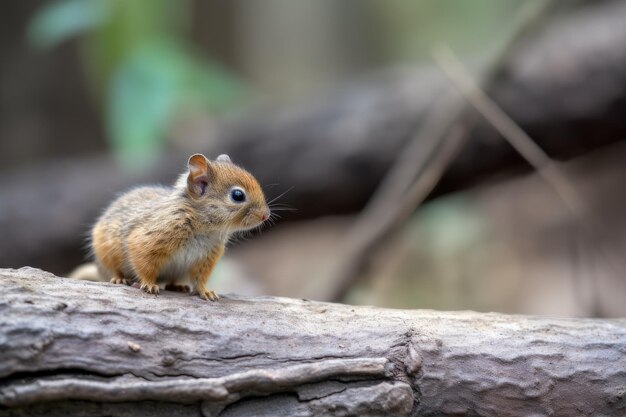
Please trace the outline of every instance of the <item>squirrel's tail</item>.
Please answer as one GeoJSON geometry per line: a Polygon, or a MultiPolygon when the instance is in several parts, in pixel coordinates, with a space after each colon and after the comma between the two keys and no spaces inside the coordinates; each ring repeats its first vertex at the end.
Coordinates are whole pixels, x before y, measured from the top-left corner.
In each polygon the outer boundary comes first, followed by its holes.
{"type": "Polygon", "coordinates": [[[69,278],[81,280],[94,281],[99,282],[103,282],[108,281],[101,276],[95,263],[85,263],[77,267],[69,274],[69,278]]]}

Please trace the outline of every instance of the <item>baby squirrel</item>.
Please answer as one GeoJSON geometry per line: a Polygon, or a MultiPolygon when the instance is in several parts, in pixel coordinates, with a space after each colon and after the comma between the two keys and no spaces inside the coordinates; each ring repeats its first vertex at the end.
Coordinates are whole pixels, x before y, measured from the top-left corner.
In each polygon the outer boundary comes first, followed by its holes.
{"type": "Polygon", "coordinates": [[[186,292],[190,291],[189,284],[193,285],[201,298],[214,301],[219,298],[215,292],[204,288],[216,263],[224,252],[226,242],[233,232],[251,229],[261,224],[269,218],[270,211],[259,183],[250,173],[232,163],[228,155],[220,155],[215,161],[211,161],[201,154],[193,154],[188,161],[188,172],[183,173],[173,187],[140,187],[125,193],[113,202],[100,217],[92,229],[91,246],[101,276],[111,277],[110,282],[130,285],[132,280],[137,280],[142,290],[152,294],[159,293],[159,283],[166,283],[166,289],[186,292]]]}

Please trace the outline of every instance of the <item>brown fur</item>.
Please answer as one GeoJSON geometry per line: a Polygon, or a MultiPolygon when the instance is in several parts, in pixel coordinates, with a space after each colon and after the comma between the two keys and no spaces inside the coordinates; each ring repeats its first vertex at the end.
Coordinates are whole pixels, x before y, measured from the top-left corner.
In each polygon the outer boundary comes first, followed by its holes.
{"type": "Polygon", "coordinates": [[[195,264],[191,269],[190,274],[195,280],[197,290],[200,297],[206,300],[210,300],[214,301],[220,299],[215,292],[210,290],[206,290],[206,284],[211,273],[217,262],[223,254],[225,249],[223,243],[215,247],[206,257],[195,264]]]}
{"type": "Polygon", "coordinates": [[[119,222],[113,221],[106,225],[102,223],[97,223],[92,232],[92,243],[95,255],[100,261],[104,265],[113,273],[112,279],[123,279],[123,275],[119,268],[123,259],[122,249],[120,245],[116,245],[114,240],[109,237],[111,235],[116,235],[116,232],[119,228],[119,222]],[[110,228],[111,229],[107,232],[106,228],[110,228]]]}
{"type": "Polygon", "coordinates": [[[110,277],[111,283],[130,284],[132,280],[137,280],[144,291],[154,294],[159,293],[159,282],[162,278],[170,289],[184,291],[189,288],[184,281],[190,281],[202,299],[217,300],[217,294],[204,288],[213,268],[224,252],[225,245],[231,233],[256,227],[269,217],[269,211],[262,190],[254,177],[222,155],[217,161],[209,161],[203,155],[197,154],[189,158],[189,171],[182,176],[174,187],[142,187],[126,193],[113,202],[98,220],[92,230],[92,248],[101,274],[110,277]],[[231,197],[232,187],[240,187],[245,193],[245,202],[236,202],[231,197]]]}

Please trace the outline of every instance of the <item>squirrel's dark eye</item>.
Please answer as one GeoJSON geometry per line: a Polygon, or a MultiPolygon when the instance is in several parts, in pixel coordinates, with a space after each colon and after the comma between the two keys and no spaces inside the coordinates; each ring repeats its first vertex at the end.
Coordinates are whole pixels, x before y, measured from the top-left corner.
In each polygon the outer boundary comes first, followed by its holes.
{"type": "Polygon", "coordinates": [[[231,190],[230,195],[231,199],[235,202],[237,203],[241,203],[245,201],[246,197],[245,192],[239,188],[235,188],[231,190]]]}

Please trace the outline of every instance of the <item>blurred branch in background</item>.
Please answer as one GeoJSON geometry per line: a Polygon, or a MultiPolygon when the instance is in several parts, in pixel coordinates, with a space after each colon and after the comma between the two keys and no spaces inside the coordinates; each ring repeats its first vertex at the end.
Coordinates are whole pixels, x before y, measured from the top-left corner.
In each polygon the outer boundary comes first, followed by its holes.
{"type": "MultiPolygon", "coordinates": [[[[475,114],[469,106],[461,102],[458,96],[447,91],[431,111],[412,139],[399,153],[395,161],[350,231],[345,243],[346,251],[342,251],[336,275],[330,282],[335,286],[329,291],[328,299],[339,302],[343,300],[358,281],[366,277],[368,263],[393,231],[397,229],[424,200],[437,184],[469,135],[471,126],[474,122],[475,114]]],[[[550,9],[551,1],[541,3],[529,3],[516,13],[518,17],[507,40],[495,50],[484,66],[479,77],[482,84],[489,84],[494,76],[498,75],[517,41],[532,28],[542,23],[542,18],[550,9]]]]}
{"type": "Polygon", "coordinates": [[[502,136],[544,179],[557,193],[568,210],[582,221],[586,218],[584,205],[571,182],[558,167],[556,163],[492,100],[486,94],[472,78],[468,71],[448,47],[441,47],[434,50],[434,58],[453,84],[465,98],[502,136]]]}
{"type": "MultiPolygon", "coordinates": [[[[472,78],[468,71],[449,48],[442,47],[435,50],[434,55],[436,61],[454,85],[465,98],[502,136],[535,170],[539,175],[555,192],[564,206],[571,214],[577,223],[577,227],[583,231],[583,239],[596,244],[593,253],[601,258],[604,263],[618,276],[622,273],[622,269],[614,265],[616,257],[613,248],[605,248],[598,236],[606,232],[604,224],[592,217],[587,203],[582,199],[576,187],[561,168],[557,162],[552,160],[521,127],[502,110],[480,87],[472,78]]],[[[594,316],[599,317],[604,316],[602,304],[598,298],[597,282],[593,273],[589,279],[591,286],[591,310],[594,316]]],[[[581,286],[575,280],[574,287],[577,291],[579,298],[584,298],[581,286]]]]}
{"type": "Polygon", "coordinates": [[[163,150],[165,139],[175,121],[183,115],[200,111],[211,114],[231,107],[241,100],[244,93],[244,84],[216,62],[201,55],[187,39],[191,13],[189,0],[172,1],[168,0],[57,0],[46,5],[33,18],[28,29],[28,37],[32,45],[42,49],[49,49],[74,37],[80,38],[83,55],[83,66],[91,85],[92,94],[104,110],[105,124],[112,147],[120,161],[120,167],[133,170],[144,169],[154,163],[163,150]]]}
{"type": "MultiPolygon", "coordinates": [[[[186,131],[187,148],[181,147],[140,176],[128,176],[106,155],[83,156],[69,160],[65,157],[46,161],[46,181],[42,182],[40,161],[5,173],[0,180],[0,227],[7,238],[0,242],[0,264],[7,266],[36,265],[60,273],[67,272],[82,260],[81,238],[99,211],[117,192],[143,182],[171,182],[190,152],[203,152],[210,156],[229,152],[233,159],[253,172],[262,184],[280,183],[293,188],[281,201],[298,209],[297,220],[360,210],[394,160],[410,140],[446,87],[444,77],[436,77],[435,68],[425,66],[409,71],[392,70],[354,82],[331,93],[275,112],[255,111],[220,125],[217,131],[186,131]]],[[[617,86],[626,86],[626,4],[622,2],[594,3],[549,19],[549,23],[525,37],[505,61],[504,69],[487,91],[541,146],[557,158],[568,159],[621,140],[626,136],[624,118],[626,89],[617,86]]],[[[449,168],[434,194],[438,195],[478,184],[496,175],[510,175],[520,169],[521,160],[487,123],[477,120],[465,147],[449,168]]]]}

